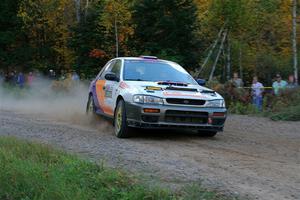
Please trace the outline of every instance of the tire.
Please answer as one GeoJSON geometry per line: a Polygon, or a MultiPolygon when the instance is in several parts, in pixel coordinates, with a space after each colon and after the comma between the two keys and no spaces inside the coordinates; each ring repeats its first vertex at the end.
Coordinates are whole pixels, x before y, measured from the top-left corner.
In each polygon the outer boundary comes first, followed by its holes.
{"type": "Polygon", "coordinates": [[[212,137],[216,136],[217,132],[215,131],[201,131],[199,130],[198,132],[199,136],[204,137],[212,137]]]}
{"type": "Polygon", "coordinates": [[[130,127],[128,127],[127,122],[126,111],[125,107],[125,103],[123,100],[119,100],[115,111],[114,120],[114,129],[115,135],[119,138],[126,138],[130,137],[130,127]]]}
{"type": "Polygon", "coordinates": [[[96,109],[95,106],[94,102],[93,97],[94,96],[90,95],[89,96],[86,108],[86,114],[92,116],[96,115],[95,114],[96,109]]]}

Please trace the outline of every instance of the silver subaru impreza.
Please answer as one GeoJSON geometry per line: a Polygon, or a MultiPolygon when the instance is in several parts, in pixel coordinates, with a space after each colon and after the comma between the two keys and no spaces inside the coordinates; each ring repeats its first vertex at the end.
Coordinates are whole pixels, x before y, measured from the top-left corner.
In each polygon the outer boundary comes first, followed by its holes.
{"type": "Polygon", "coordinates": [[[202,86],[185,70],[179,65],[173,62],[159,59],[151,56],[143,56],[139,57],[124,57],[112,59],[105,65],[97,76],[90,84],[86,113],[97,114],[113,119],[114,129],[116,136],[122,138],[129,137],[132,128],[151,128],[168,129],[177,128],[197,130],[199,134],[209,137],[215,136],[217,132],[222,131],[225,123],[227,112],[223,97],[214,91],[202,86]]]}

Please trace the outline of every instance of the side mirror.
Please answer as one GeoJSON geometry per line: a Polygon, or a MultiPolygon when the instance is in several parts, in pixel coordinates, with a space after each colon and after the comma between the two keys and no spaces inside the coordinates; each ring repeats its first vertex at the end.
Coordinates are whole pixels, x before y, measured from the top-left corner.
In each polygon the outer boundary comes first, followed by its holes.
{"type": "Polygon", "coordinates": [[[114,81],[118,82],[119,80],[119,78],[117,77],[115,73],[110,72],[106,74],[105,77],[106,80],[114,81]]]}
{"type": "Polygon", "coordinates": [[[201,86],[205,86],[206,82],[206,80],[202,79],[196,79],[196,82],[201,86]]]}

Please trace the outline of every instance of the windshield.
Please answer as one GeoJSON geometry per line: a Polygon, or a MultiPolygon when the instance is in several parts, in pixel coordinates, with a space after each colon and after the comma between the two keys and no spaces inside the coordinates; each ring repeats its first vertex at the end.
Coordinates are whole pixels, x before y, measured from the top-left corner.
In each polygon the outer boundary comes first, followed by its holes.
{"type": "Polygon", "coordinates": [[[173,82],[177,82],[191,84],[196,84],[194,79],[180,66],[176,64],[171,63],[171,64],[161,61],[154,60],[125,60],[124,71],[124,80],[131,81],[147,81],[156,82],[160,81],[173,82]]]}

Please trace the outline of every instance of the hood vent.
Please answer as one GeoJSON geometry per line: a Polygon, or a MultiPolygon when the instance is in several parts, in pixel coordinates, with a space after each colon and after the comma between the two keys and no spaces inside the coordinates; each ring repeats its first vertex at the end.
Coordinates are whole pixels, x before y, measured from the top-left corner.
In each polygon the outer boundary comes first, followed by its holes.
{"type": "Polygon", "coordinates": [[[188,84],[186,83],[176,82],[164,81],[160,81],[156,83],[159,85],[167,85],[182,86],[188,86],[188,84]]]}
{"type": "Polygon", "coordinates": [[[178,91],[185,91],[194,92],[198,92],[198,90],[194,88],[187,88],[173,87],[166,87],[165,91],[166,90],[171,90],[175,91],[173,90],[178,91]]]}

